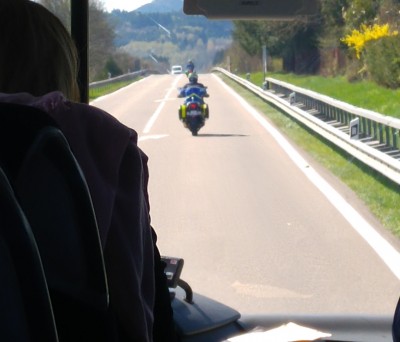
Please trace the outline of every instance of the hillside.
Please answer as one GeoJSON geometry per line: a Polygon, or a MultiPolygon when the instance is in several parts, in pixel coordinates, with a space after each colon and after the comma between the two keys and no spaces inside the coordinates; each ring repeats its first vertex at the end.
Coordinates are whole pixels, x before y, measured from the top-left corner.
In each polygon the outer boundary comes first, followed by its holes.
{"type": "Polygon", "coordinates": [[[207,69],[211,66],[216,55],[230,45],[231,41],[232,21],[209,21],[203,16],[187,16],[182,11],[182,0],[171,0],[167,2],[163,0],[156,0],[151,3],[143,6],[134,11],[130,12],[115,10],[109,14],[109,20],[114,28],[116,36],[115,44],[119,49],[136,57],[145,58],[152,60],[162,61],[166,66],[177,64],[184,65],[189,58],[194,60],[198,70],[207,69]]]}

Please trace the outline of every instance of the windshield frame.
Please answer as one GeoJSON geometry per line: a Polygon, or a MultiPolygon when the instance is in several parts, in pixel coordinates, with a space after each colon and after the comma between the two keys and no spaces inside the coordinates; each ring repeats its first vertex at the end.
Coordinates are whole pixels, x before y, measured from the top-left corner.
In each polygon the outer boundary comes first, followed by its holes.
{"type": "Polygon", "coordinates": [[[89,83],[88,60],[88,36],[89,28],[88,30],[89,22],[89,0],[71,0],[71,35],[76,45],[79,58],[78,81],[80,93],[80,101],[87,104],[89,100],[89,83]]]}

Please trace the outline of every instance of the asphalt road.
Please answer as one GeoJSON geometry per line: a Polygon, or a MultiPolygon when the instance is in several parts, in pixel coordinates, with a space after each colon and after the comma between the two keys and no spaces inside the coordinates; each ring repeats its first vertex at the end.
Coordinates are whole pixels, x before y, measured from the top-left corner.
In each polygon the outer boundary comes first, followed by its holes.
{"type": "MultiPolygon", "coordinates": [[[[209,296],[233,307],[244,313],[358,313],[393,314],[400,291],[399,278],[356,230],[369,225],[399,250],[399,242],[384,231],[353,193],[303,152],[297,151],[305,158],[298,167],[293,160],[293,152],[287,153],[270,133],[214,75],[200,75],[199,81],[207,85],[209,90],[210,119],[195,138],[178,120],[178,107],[183,100],[176,98],[177,88],[185,83],[185,76],[153,75],[113,94],[97,100],[93,104],[110,112],[125,124],[137,130],[140,137],[139,145],[149,157],[150,179],[149,186],[152,222],[158,234],[158,244],[162,254],[184,258],[185,264],[182,276],[196,292],[209,296]],[[330,201],[313,182],[320,174],[342,197],[335,197],[330,201]],[[350,204],[368,223],[353,218],[359,217],[353,212],[341,214],[350,204]]],[[[397,253],[386,257],[396,264],[397,253]]]]}

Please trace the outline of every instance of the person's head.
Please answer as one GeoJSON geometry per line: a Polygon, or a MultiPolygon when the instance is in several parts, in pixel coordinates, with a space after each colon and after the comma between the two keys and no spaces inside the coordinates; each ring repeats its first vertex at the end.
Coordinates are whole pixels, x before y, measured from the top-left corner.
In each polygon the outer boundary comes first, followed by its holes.
{"type": "Polygon", "coordinates": [[[194,73],[190,73],[188,77],[189,78],[189,82],[192,84],[193,84],[197,83],[198,79],[198,77],[196,73],[197,72],[192,72],[194,73]]]}
{"type": "Polygon", "coordinates": [[[77,81],[78,60],[76,48],[71,37],[59,19],[44,7],[34,2],[27,0],[0,0],[0,20],[1,24],[0,35],[0,92],[9,93],[27,92],[36,96],[40,96],[52,91],[62,91],[67,98],[73,100],[79,100],[79,91],[77,81]]]}

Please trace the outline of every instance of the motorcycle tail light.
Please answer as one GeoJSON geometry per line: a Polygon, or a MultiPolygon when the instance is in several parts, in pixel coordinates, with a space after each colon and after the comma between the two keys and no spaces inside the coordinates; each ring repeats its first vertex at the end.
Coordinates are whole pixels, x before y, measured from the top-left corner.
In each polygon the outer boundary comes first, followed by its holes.
{"type": "Polygon", "coordinates": [[[190,109],[197,109],[197,104],[193,103],[192,102],[189,106],[190,109]]]}

